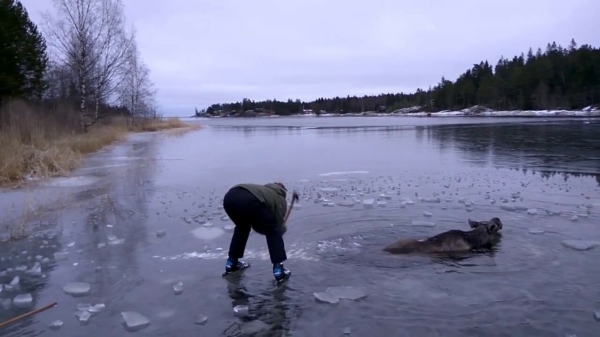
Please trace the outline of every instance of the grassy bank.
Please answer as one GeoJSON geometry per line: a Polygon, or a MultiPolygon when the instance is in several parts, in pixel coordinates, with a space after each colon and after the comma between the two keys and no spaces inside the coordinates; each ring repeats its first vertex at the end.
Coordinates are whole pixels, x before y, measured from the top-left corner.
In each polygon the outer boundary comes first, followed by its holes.
{"type": "Polygon", "coordinates": [[[81,132],[76,111],[55,109],[49,111],[22,104],[11,104],[1,110],[0,131],[0,186],[12,186],[20,184],[28,177],[38,177],[63,176],[79,166],[83,157],[87,154],[92,153],[116,141],[124,139],[131,132],[150,132],[174,129],[195,128],[199,127],[185,124],[181,120],[174,118],[137,118],[134,122],[131,118],[119,117],[109,117],[101,120],[92,126],[87,133],[81,132]]]}

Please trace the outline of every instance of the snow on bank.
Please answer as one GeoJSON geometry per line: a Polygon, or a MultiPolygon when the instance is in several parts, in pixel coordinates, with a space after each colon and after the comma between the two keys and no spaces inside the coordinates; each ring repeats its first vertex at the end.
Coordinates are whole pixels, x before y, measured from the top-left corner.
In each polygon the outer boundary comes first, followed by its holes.
{"type": "Polygon", "coordinates": [[[391,114],[409,116],[452,116],[475,116],[498,117],[504,116],[511,117],[550,117],[554,116],[563,117],[600,117],[600,109],[590,106],[578,111],[576,110],[526,110],[504,111],[497,111],[483,107],[476,106],[471,108],[465,109],[458,111],[443,111],[431,113],[424,112],[404,113],[398,113],[394,112],[391,114]]]}

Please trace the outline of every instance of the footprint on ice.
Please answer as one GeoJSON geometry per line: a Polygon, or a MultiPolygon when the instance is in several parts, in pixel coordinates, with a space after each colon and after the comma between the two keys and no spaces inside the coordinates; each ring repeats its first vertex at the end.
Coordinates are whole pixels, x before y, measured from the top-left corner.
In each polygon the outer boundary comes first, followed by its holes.
{"type": "Polygon", "coordinates": [[[592,249],[600,245],[600,242],[595,241],[581,240],[564,240],[563,242],[562,240],[562,245],[569,248],[580,251],[584,251],[592,249]]]}
{"type": "Polygon", "coordinates": [[[123,324],[126,330],[133,332],[141,330],[145,328],[150,325],[150,320],[146,317],[136,312],[131,311],[127,311],[121,313],[123,320],[123,324]]]}
{"type": "Polygon", "coordinates": [[[212,240],[217,238],[224,234],[226,232],[222,229],[217,227],[200,227],[190,232],[194,235],[194,236],[200,239],[205,240],[212,240]]]}
{"type": "Polygon", "coordinates": [[[89,293],[91,289],[91,285],[87,283],[81,282],[73,282],[68,284],[63,287],[63,290],[65,293],[74,297],[85,296],[85,295],[90,294],[89,293]]]}

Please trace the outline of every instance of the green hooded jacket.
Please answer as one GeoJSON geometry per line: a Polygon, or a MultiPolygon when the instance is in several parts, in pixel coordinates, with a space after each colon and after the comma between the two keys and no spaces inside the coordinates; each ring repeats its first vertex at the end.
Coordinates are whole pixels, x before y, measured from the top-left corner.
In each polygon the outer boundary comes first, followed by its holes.
{"type": "Polygon", "coordinates": [[[246,183],[247,184],[239,184],[233,187],[240,187],[246,189],[254,195],[272,211],[276,222],[276,226],[281,230],[282,235],[288,230],[284,220],[286,212],[287,212],[286,189],[279,184],[271,183],[263,185],[246,183]]]}

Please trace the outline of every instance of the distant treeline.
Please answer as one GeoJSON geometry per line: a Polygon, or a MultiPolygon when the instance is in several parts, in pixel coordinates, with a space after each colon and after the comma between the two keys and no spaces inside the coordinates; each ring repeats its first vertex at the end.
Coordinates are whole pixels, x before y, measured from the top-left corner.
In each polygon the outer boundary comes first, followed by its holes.
{"type": "Polygon", "coordinates": [[[316,113],[356,113],[366,111],[382,111],[391,112],[402,108],[420,107],[420,111],[460,110],[477,105],[497,110],[538,110],[557,109],[574,110],[600,104],[600,49],[587,45],[577,46],[576,41],[572,40],[566,49],[555,43],[549,43],[544,51],[539,47],[536,52],[530,48],[528,53],[508,59],[502,56],[494,67],[486,61],[475,64],[461,75],[454,82],[442,77],[441,82],[427,90],[418,89],[415,93],[383,94],[375,96],[322,98],[309,102],[297,100],[279,101],[275,100],[257,101],[245,99],[241,102],[214,104],[204,111],[196,112],[198,116],[203,113],[218,115],[236,115],[249,110],[260,113],[283,115],[297,114],[309,109],[316,113]]]}

